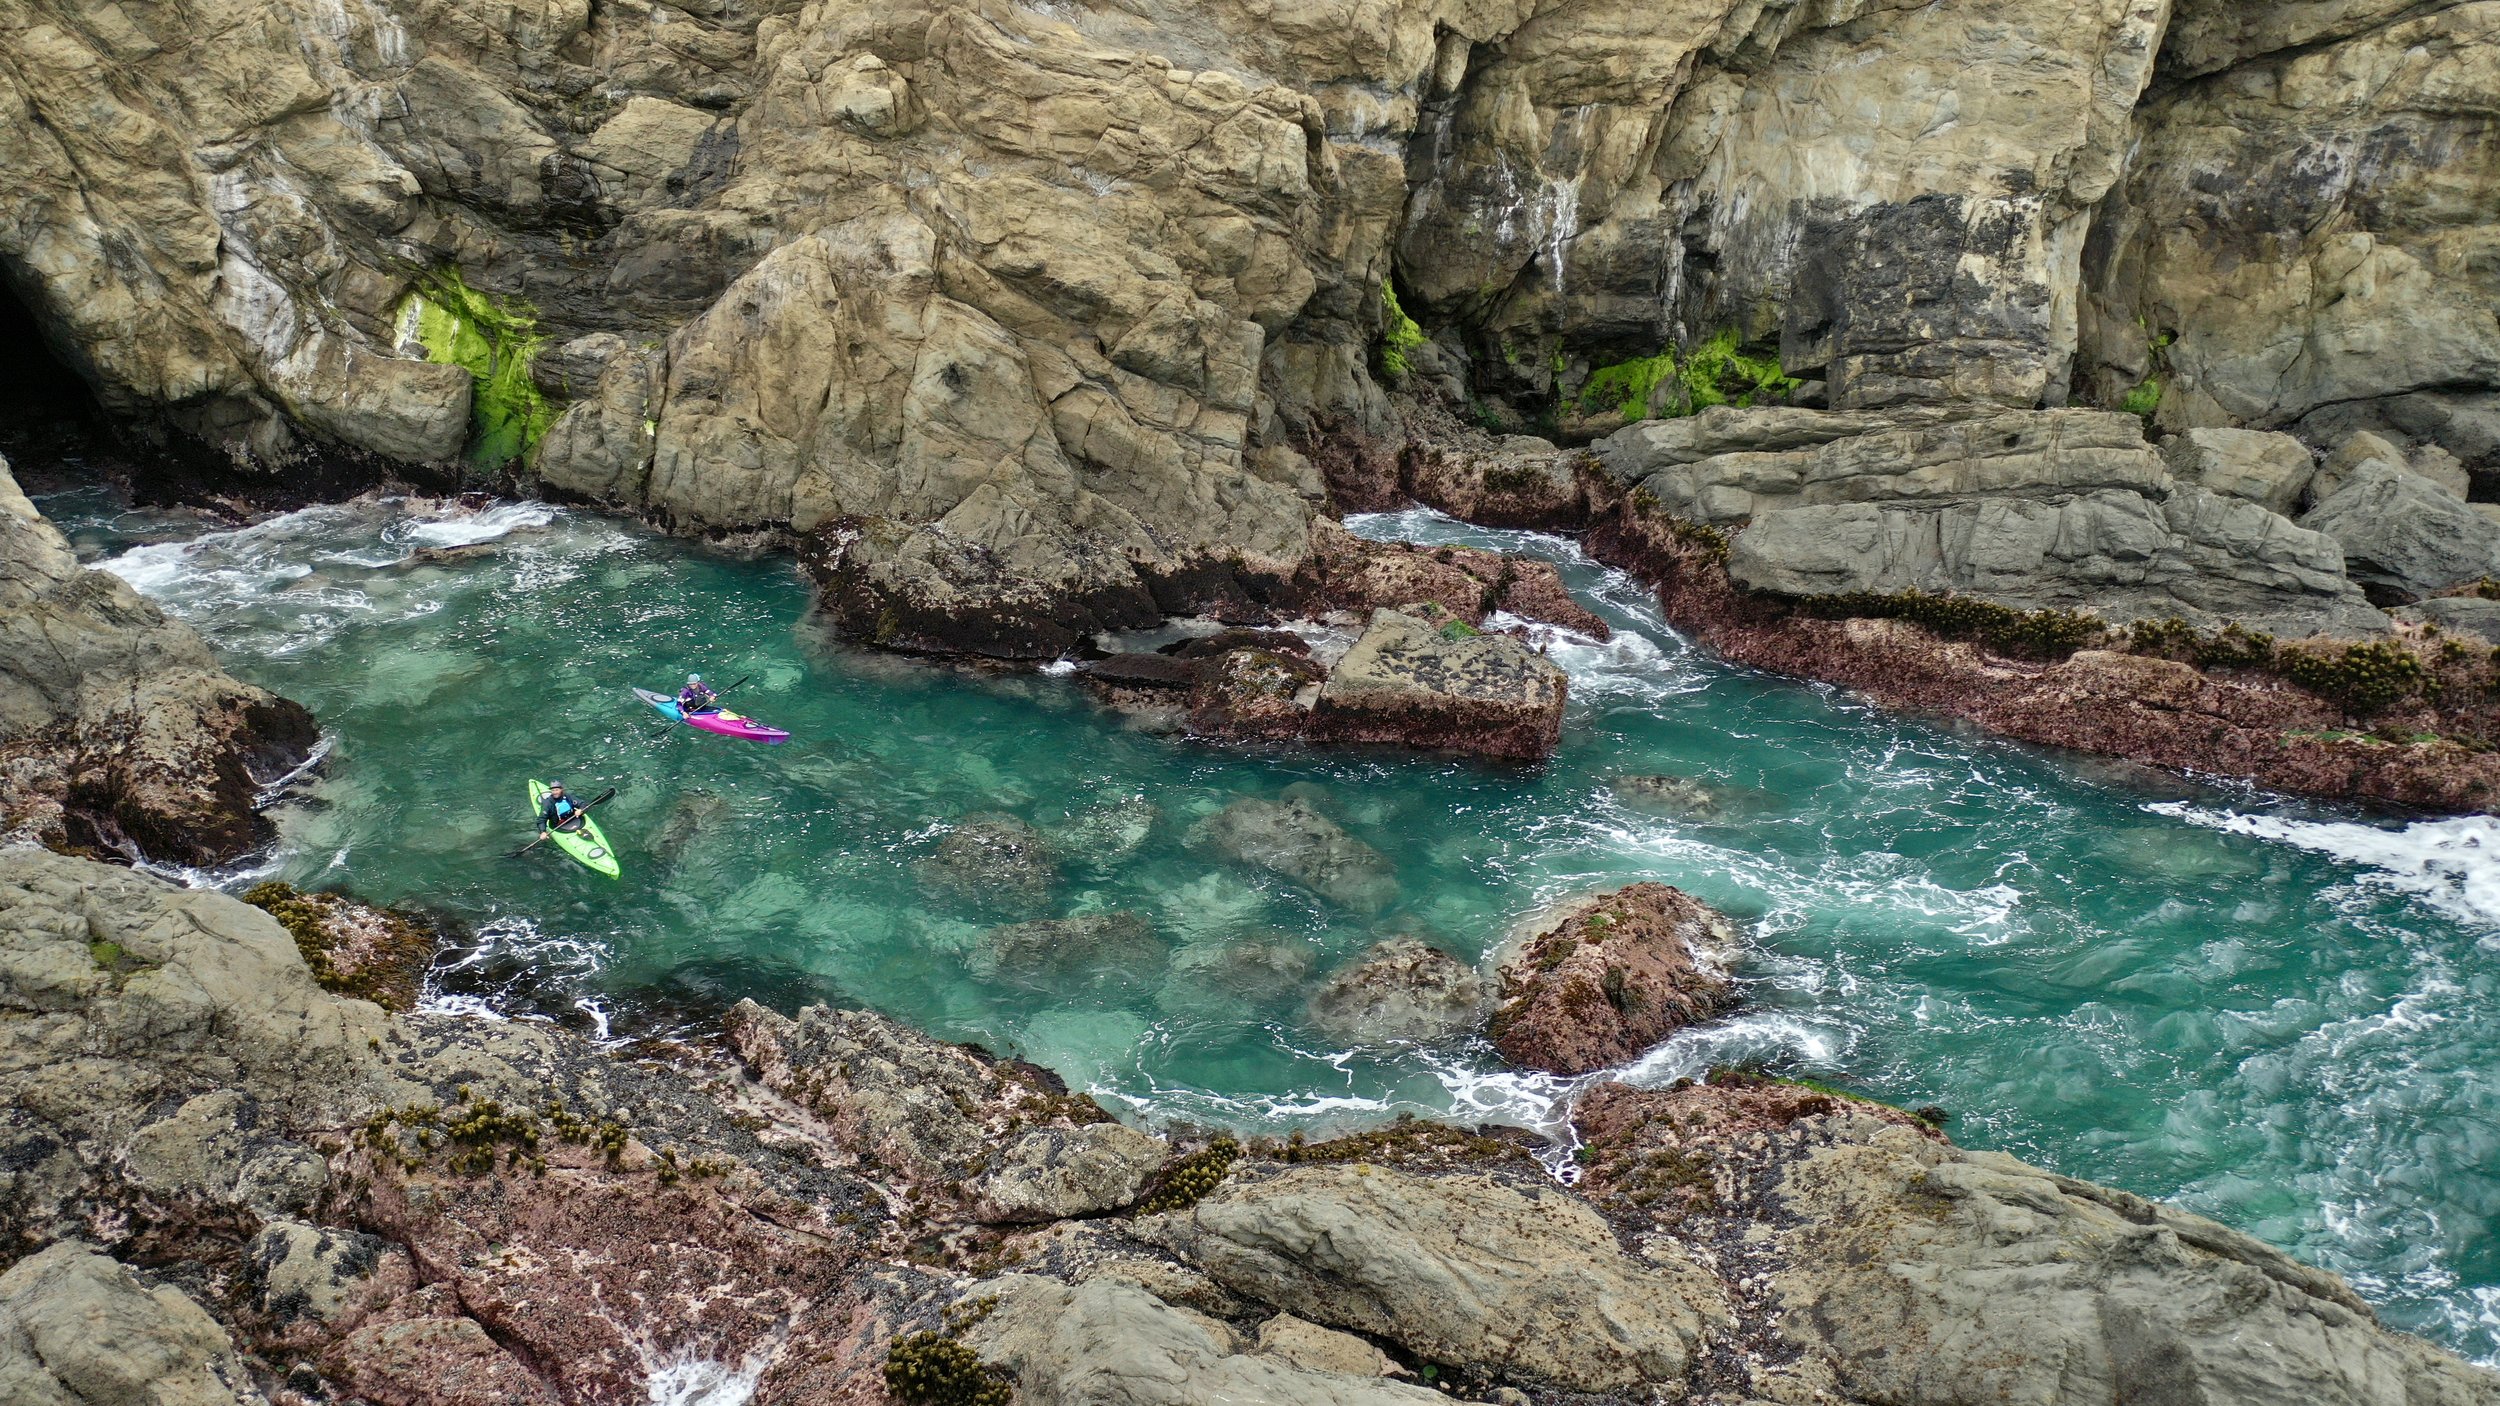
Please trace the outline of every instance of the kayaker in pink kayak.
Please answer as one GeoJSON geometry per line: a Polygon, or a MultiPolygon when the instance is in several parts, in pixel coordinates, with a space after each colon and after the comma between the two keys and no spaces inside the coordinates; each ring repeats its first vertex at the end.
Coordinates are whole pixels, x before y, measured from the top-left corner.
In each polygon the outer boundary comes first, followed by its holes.
{"type": "Polygon", "coordinates": [[[676,700],[682,713],[689,717],[701,713],[716,711],[718,707],[717,695],[703,684],[699,674],[689,674],[685,688],[680,690],[676,700]]]}

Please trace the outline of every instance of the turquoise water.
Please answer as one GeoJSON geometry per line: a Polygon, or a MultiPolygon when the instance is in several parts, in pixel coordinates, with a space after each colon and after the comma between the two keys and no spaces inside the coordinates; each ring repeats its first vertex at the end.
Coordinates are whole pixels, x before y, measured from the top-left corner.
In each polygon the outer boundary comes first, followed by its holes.
{"type": "Polygon", "coordinates": [[[1299,1007],[1313,984],[1379,937],[1407,931],[1481,958],[1515,919],[1572,890],[1655,877],[1711,900],[1751,929],[1747,1012],[1676,1038],[1630,1072],[1658,1080],[1761,1058],[1901,1102],[1953,1109],[1957,1138],[2188,1205],[2351,1276],[2393,1321],[2479,1359],[2500,1354],[2500,823],[2488,817],[2395,827],[1996,744],[1721,665],[1666,631],[1638,587],[1550,537],[1478,531],[1420,513],[1360,521],[1370,534],[1493,545],[1551,558],[1620,633],[1610,644],[1551,638],[1575,691],[1561,756],[1535,771],[1370,753],[1218,750],[1152,735],[1098,709],[1065,678],[968,672],[844,649],[807,623],[805,590],[785,562],[735,562],[602,520],[523,504],[477,512],[411,502],[315,508],[242,531],[130,548],[131,540],[185,529],[71,497],[49,503],[87,549],[204,631],[237,672],[311,705],[333,740],[326,767],[278,805],[279,852],[226,883],[272,874],[449,911],[480,933],[439,978],[443,1005],[531,1002],[612,1038],[705,1024],[734,998],[851,1000],[1034,1059],[1140,1114],[1275,1130],[1420,1112],[1548,1125],[1565,1084],[1504,1070],[1487,1048],[1344,1050],[1302,1026],[1299,1007]],[[1293,787],[1390,859],[1399,890],[1382,912],[1355,913],[1190,843],[1191,826],[1228,803],[1293,787]],[[978,961],[981,933],[1000,922],[1113,910],[1146,918],[1154,950],[1013,982],[978,961]],[[932,882],[928,863],[955,824],[982,812],[1014,815],[1056,841],[1056,883],[965,892],[932,882]],[[619,794],[600,814],[627,870],[609,882],[548,853],[502,857],[529,835],[522,786],[533,773],[619,794]],[[667,725],[626,690],[671,687],[691,668],[739,687],[732,704],[798,735],[772,750],[667,725]],[[1719,793],[1709,814],[1650,814],[1619,804],[1606,783],[1627,772],[1683,775],[1719,793]],[[1195,958],[1246,941],[1308,961],[1301,980],[1225,990],[1195,958]],[[467,543],[474,558],[423,565],[412,551],[467,543]]]}

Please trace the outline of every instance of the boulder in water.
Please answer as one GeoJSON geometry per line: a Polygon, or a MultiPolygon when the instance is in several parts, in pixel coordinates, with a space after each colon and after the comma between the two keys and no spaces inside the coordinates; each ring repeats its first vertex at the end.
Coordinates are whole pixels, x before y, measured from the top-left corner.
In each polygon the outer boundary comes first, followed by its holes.
{"type": "Polygon", "coordinates": [[[1715,816],[1721,808],[1721,793],[1691,778],[1654,774],[1617,776],[1609,781],[1609,790],[1618,801],[1629,807],[1649,812],[1700,819],[1715,816]]]}
{"type": "Polygon", "coordinates": [[[727,799],[706,789],[692,788],[679,793],[672,802],[654,845],[655,850],[670,864],[682,863],[686,853],[699,837],[715,828],[730,811],[727,799]]]}
{"type": "Polygon", "coordinates": [[[1210,848],[1239,863],[1279,874],[1342,906],[1361,912],[1378,912],[1394,898],[1398,887],[1389,861],[1375,849],[1352,836],[1301,797],[1284,800],[1241,799],[1200,823],[1191,833],[1191,843],[1210,848]]]}
{"type": "Polygon", "coordinates": [[[1055,989],[1076,985],[1124,985],[1146,980],[1162,968],[1168,953],[1147,918],[1130,911],[1114,911],[1011,924],[991,929],[983,935],[971,965],[978,976],[1055,989]]]}
{"type": "Polygon", "coordinates": [[[1332,974],[1310,1000],[1305,1017],[1311,1028],[1328,1038],[1352,1045],[1402,1041],[1433,1042],[1466,1033],[1482,1019],[1486,985],[1472,966],[1411,936],[1399,936],[1376,944],[1353,963],[1332,974]]]}
{"type": "Polygon", "coordinates": [[[1144,845],[1163,816],[1160,806],[1141,793],[1105,791],[1085,804],[1066,813],[1062,819],[1047,826],[1047,836],[1055,851],[1078,863],[1099,868],[1118,864],[1134,855],[1144,845]]]}
{"type": "Polygon", "coordinates": [[[1501,997],[1488,1031],[1505,1059],[1551,1073],[1579,1074],[1631,1060],[1684,1026],[1712,1017],[1733,1004],[1736,991],[1725,967],[1736,951],[1736,933],[1721,915],[1678,889],[1658,883],[1642,883],[1570,902],[1545,916],[1501,968],[1501,997]]]}
{"type": "Polygon", "coordinates": [[[1354,743],[1378,743],[1463,752],[1498,759],[1532,761],[1551,755],[1558,745],[1569,683],[1561,669],[1513,636],[1485,633],[1445,613],[1412,608],[1375,611],[1367,628],[1321,686],[1310,730],[1314,739],[1354,743]]]}
{"type": "Polygon", "coordinates": [[[920,862],[919,874],[927,886],[977,904],[993,906],[1028,906],[1046,900],[1061,883],[1056,853],[1042,834],[1023,821],[1005,814],[984,813],[965,817],[941,842],[934,854],[920,862]]]}
{"type": "Polygon", "coordinates": [[[1165,1011],[1218,1011],[1231,1013],[1275,1005],[1290,997],[1306,979],[1312,962],[1310,945],[1289,935],[1280,933],[1269,936],[1194,943],[1176,951],[1156,1002],[1165,1011]]]}

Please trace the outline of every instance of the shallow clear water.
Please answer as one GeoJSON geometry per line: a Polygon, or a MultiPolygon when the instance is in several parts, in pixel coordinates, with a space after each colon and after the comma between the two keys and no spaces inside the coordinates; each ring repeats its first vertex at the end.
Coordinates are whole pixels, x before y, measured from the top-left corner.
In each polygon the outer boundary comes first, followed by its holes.
{"type": "Polygon", "coordinates": [[[852,1000],[1035,1059],[1142,1113],[1270,1129],[1415,1111],[1544,1123],[1563,1084],[1504,1071],[1486,1048],[1346,1052],[1300,1027],[1298,990],[1260,1000],[1132,961],[1042,985],[986,979],[972,955],[991,923],[1119,908],[1146,915],[1164,947],[1281,938],[1313,957],[1308,985],[1382,935],[1414,931],[1473,958],[1519,916],[1573,890],[1652,877],[1690,889],[1752,928],[1749,1012],[1681,1036],[1634,1067],[1645,1080],[1761,1057],[1899,1102],[1951,1108],[1957,1138],[2191,1206],[2351,1276],[2393,1321],[2480,1359],[2500,1355],[2500,822],[2487,817],[2394,828],[1991,743],[1721,665],[1667,631],[1638,587],[1553,538],[1475,530],[1421,513],[1360,521],[1369,533],[1500,546],[1551,558],[1621,633],[1608,645],[1554,638],[1575,693],[1561,756],[1535,771],[1368,753],[1219,750],[1148,735],[1099,710],[1063,678],[972,674],[842,649],[804,621],[805,590],[785,562],[732,562],[605,521],[523,504],[470,512],[417,503],[316,508],[239,532],[127,548],[128,534],[176,530],[75,495],[48,502],[91,552],[207,633],[236,671],[311,705],[335,741],[325,772],[280,808],[281,852],[253,871],[430,905],[476,925],[481,942],[442,977],[448,1004],[521,987],[621,1036],[708,1017],[734,998],[852,1000]],[[1400,894],[1383,913],[1359,915],[1190,845],[1189,826],[1232,800],[1297,786],[1395,863],[1400,894]],[[957,821],[982,811],[1011,813],[1062,839],[1062,887],[1030,905],[930,888],[920,866],[957,821]],[[619,883],[548,853],[502,857],[528,835],[523,779],[554,772],[583,794],[619,788],[600,815],[627,868],[619,883]],[[798,738],[767,749],[670,726],[626,691],[672,687],[690,669],[744,685],[730,701],[798,738]],[[1608,777],[1671,772],[1722,793],[1714,815],[1647,815],[1614,800],[1608,777]],[[473,544],[475,559],[412,565],[412,550],[473,544]]]}

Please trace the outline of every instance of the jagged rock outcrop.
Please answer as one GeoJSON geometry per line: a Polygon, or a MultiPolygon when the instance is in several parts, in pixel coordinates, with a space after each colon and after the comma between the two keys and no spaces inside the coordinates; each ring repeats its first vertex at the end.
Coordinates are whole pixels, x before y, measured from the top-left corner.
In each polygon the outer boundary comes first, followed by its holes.
{"type": "Polygon", "coordinates": [[[2148,381],[2158,387],[2161,425],[2291,428],[2330,446],[2356,428],[2442,441],[2489,482],[2493,445],[2456,431],[2491,415],[2500,374],[2500,321],[2492,313],[2494,273],[2468,251],[2490,247],[2496,226],[2490,201],[2467,195],[2455,154],[2482,142],[2500,89],[2500,12],[2483,3],[2400,6],[2372,1],[2277,7],[2180,0],[2159,84],[2132,116],[2134,152],[2098,221],[2082,278],[2087,376],[2105,394],[2148,381]]]}
{"type": "Polygon", "coordinates": [[[2500,524],[2480,516],[2462,500],[2430,480],[2374,459],[2359,464],[2333,493],[2300,519],[2303,526],[2337,541],[2355,578],[2393,600],[2410,601],[2500,575],[2500,524]]]}
{"type": "Polygon", "coordinates": [[[1386,743],[1463,750],[1496,759],[1541,761],[1558,747],[1569,684],[1561,669],[1512,636],[1480,632],[1458,619],[1386,609],[1375,611],[1364,631],[1319,687],[1310,734],[1325,741],[1386,743]]]}
{"type": "Polygon", "coordinates": [[[1633,426],[1605,440],[1599,452],[1606,474],[1671,517],[1736,531],[1728,572],[1740,587],[1792,596],[1955,591],[2013,607],[2083,609],[2112,621],[2175,616],[2207,624],[2233,620],[2286,635],[2377,633],[2387,624],[2350,579],[2336,542],[2252,501],[2176,480],[2133,417],[2095,411],[1980,411],[1925,408],[1897,417],[1877,413],[1719,408],[1685,420],[1633,426]]]}
{"type": "Polygon", "coordinates": [[[41,517],[0,461],[0,825],[17,836],[67,846],[139,851],[161,860],[197,864],[235,859],[267,837],[267,826],[254,814],[260,788],[302,765],[317,740],[312,718],[300,706],[227,675],[192,629],[170,618],[116,576],[81,566],[61,533],[41,517]]]}
{"type": "Polygon", "coordinates": [[[1386,1406],[1429,1398],[1629,1402],[1707,1391],[1946,1403],[1998,1398],[2081,1406],[2184,1380],[2225,1406],[2303,1395],[2326,1406],[2448,1406],[2491,1398],[2500,1380],[2376,1326],[2342,1283],[2198,1217],[1949,1144],[1912,1114],[1746,1075],[1656,1092],[1601,1086],[1577,1110],[1582,1185],[1561,1187],[1510,1137],[1407,1122],[1322,1143],[1189,1145],[1120,1126],[1039,1070],[938,1041],[864,1011],[732,1012],[729,1058],[684,1046],[664,1061],[602,1055],[551,1026],[382,1010],[320,989],[271,915],[221,895],[23,848],[0,853],[0,1173],[13,1266],[0,1280],[0,1386],[25,1401],[493,1403],[642,1399],[663,1371],[742,1373],[758,1406],[885,1399],[889,1370],[1009,1374],[1020,1399],[1142,1403],[1239,1396],[1386,1406]],[[312,1176],[283,1208],[204,1168],[285,1148],[312,1176]],[[193,1167],[167,1183],[139,1165],[193,1167]]]}
{"type": "Polygon", "coordinates": [[[1735,1003],[1734,985],[1728,969],[1736,955],[1736,937],[1726,919],[1695,898],[1665,884],[1640,883],[1609,893],[1584,896],[1537,915],[1532,928],[1517,935],[1502,963],[1499,1002],[1487,1031],[1499,1052],[1514,1063],[1554,1073],[1581,1074],[1633,1059],[1683,1027],[1709,1018],[1735,1003]]]}

